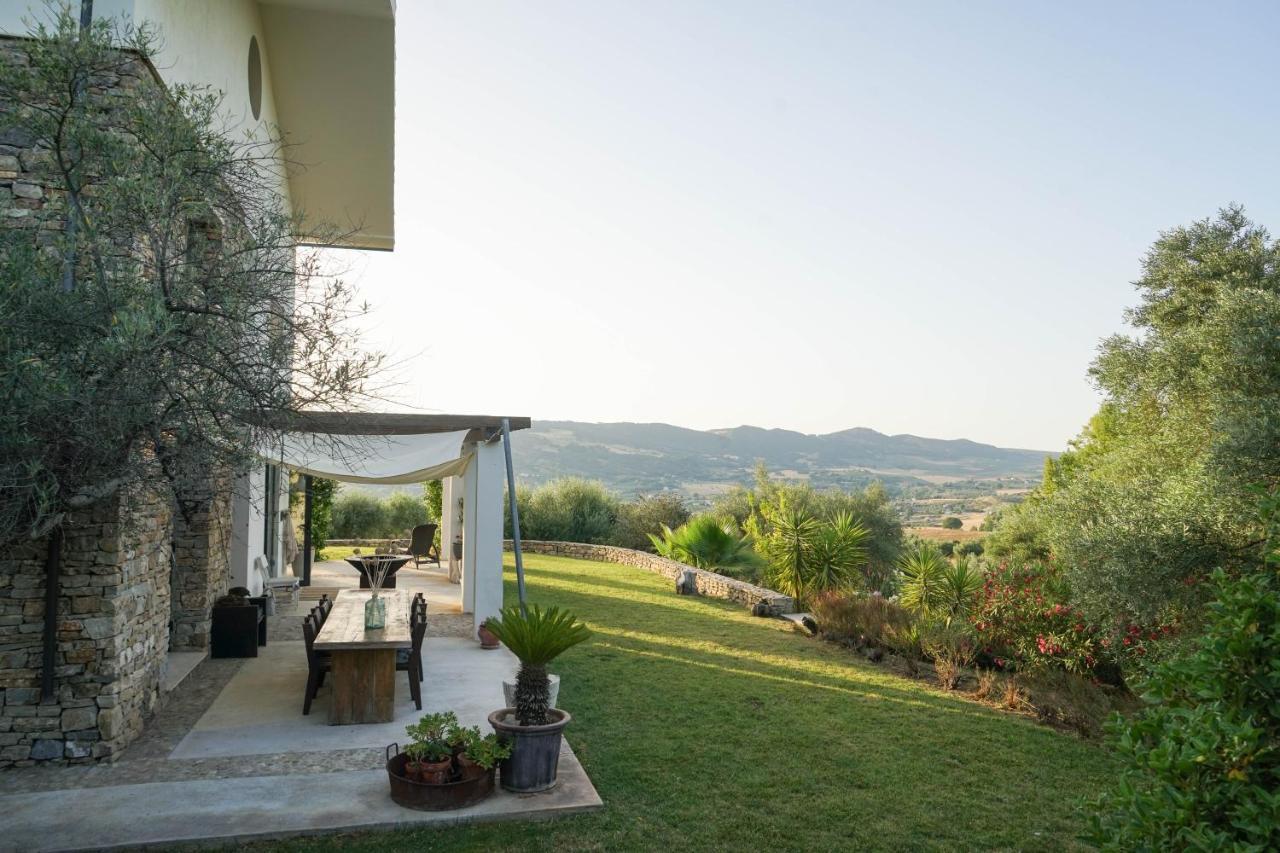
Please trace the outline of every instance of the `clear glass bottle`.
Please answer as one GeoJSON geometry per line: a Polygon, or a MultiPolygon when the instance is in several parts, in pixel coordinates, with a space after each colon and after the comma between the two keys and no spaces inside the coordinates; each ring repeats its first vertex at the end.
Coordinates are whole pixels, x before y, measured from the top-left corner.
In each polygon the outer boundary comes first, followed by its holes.
{"type": "Polygon", "coordinates": [[[380,629],[385,626],[386,614],[386,607],[385,600],[378,595],[377,591],[374,591],[366,603],[364,609],[364,623],[366,630],[380,629]]]}

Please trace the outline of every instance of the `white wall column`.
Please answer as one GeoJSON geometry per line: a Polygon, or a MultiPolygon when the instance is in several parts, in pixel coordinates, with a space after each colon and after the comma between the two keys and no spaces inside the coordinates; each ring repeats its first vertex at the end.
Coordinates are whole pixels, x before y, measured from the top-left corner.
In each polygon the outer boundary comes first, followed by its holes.
{"type": "Polygon", "coordinates": [[[473,613],[473,624],[476,629],[487,619],[499,614],[503,601],[502,558],[503,533],[502,500],[505,468],[502,445],[496,442],[491,444],[481,442],[474,445],[475,453],[463,477],[464,495],[463,520],[464,555],[462,577],[462,605],[464,612],[473,613]]]}
{"type": "Polygon", "coordinates": [[[458,477],[445,477],[442,481],[442,499],[440,544],[442,560],[447,567],[450,581],[457,583],[461,582],[462,560],[454,556],[453,543],[456,537],[462,534],[462,520],[461,501],[464,491],[462,479],[458,477]]]}

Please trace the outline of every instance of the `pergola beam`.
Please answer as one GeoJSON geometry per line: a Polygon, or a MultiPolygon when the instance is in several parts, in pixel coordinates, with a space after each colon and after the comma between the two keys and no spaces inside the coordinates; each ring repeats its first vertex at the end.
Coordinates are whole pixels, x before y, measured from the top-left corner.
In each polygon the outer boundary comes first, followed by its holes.
{"type": "Polygon", "coordinates": [[[508,422],[511,431],[531,428],[531,418],[524,417],[473,415],[394,413],[325,412],[304,412],[284,413],[255,420],[259,425],[284,431],[334,435],[417,435],[472,430],[501,432],[504,420],[508,422]]]}

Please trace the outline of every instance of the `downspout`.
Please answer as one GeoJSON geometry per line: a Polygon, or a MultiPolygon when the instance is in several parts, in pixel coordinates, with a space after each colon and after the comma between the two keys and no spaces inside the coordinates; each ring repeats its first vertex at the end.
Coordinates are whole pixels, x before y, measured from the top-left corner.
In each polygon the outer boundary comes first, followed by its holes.
{"type": "Polygon", "coordinates": [[[512,523],[512,535],[514,558],[516,568],[519,604],[522,615],[527,615],[524,575],[518,507],[511,448],[509,419],[504,417],[502,421],[502,430],[509,496],[509,504],[512,523]]]}

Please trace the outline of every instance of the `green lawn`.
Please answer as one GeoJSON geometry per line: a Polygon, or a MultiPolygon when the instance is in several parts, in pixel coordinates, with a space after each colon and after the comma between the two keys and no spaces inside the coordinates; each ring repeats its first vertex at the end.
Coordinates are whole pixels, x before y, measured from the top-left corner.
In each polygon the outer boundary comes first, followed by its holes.
{"type": "MultiPolygon", "coordinates": [[[[1114,768],[1100,747],[889,674],[843,649],[799,636],[779,620],[754,619],[741,607],[711,599],[675,596],[667,579],[628,567],[533,555],[526,560],[530,602],[567,606],[592,626],[596,636],[552,665],[563,676],[560,704],[575,716],[566,734],[605,802],[604,811],[546,822],[527,822],[277,843],[272,850],[618,850],[1071,849],[1085,821],[1079,800],[1106,785],[1114,768]]],[[[513,573],[508,564],[507,600],[515,600],[513,573]]]]}

